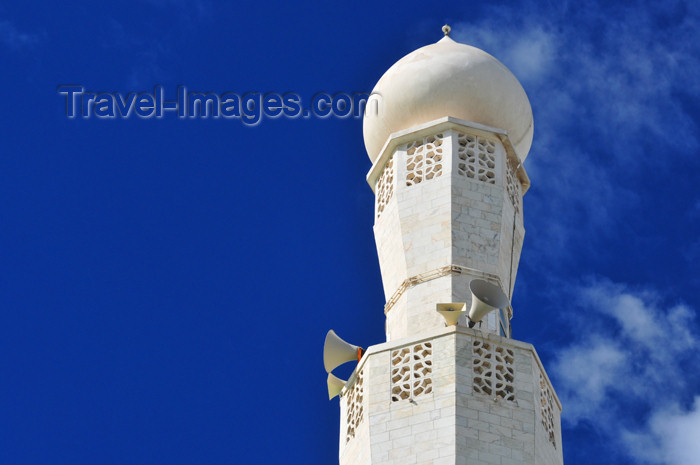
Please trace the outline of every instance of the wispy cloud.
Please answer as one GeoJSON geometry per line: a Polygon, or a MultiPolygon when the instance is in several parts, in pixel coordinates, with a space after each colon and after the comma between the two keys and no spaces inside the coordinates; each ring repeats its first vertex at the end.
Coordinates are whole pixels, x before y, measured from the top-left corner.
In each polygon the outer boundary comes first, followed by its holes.
{"type": "Polygon", "coordinates": [[[669,1],[645,5],[613,6],[600,2],[586,7],[564,3],[558,9],[527,1],[517,6],[496,6],[488,19],[455,24],[453,28],[455,39],[481,48],[497,57],[515,73],[530,96],[535,118],[535,140],[526,167],[533,181],[533,188],[525,207],[539,210],[528,216],[541,244],[546,244],[536,255],[546,261],[569,252],[573,243],[584,245],[616,228],[619,214],[639,205],[639,197],[634,191],[637,186],[624,181],[636,173],[651,169],[663,170],[693,153],[699,146],[697,124],[683,100],[700,92],[700,14],[698,8],[681,2],[669,1]]]}
{"type": "Polygon", "coordinates": [[[610,441],[618,444],[640,463],[676,465],[686,465],[700,457],[695,443],[700,435],[700,396],[692,407],[685,408],[693,398],[693,386],[700,388],[700,360],[695,356],[700,345],[700,338],[692,332],[696,312],[682,304],[663,306],[659,294],[649,291],[637,291],[604,279],[571,288],[569,299],[574,304],[569,319],[575,339],[572,343],[559,349],[551,372],[564,407],[563,420],[572,428],[582,422],[593,426],[610,441]],[[680,453],[677,446],[685,447],[680,453]]]}
{"type": "Polygon", "coordinates": [[[126,78],[127,86],[132,89],[144,89],[165,80],[169,75],[161,65],[164,57],[172,57],[172,51],[167,41],[160,37],[146,37],[129,30],[120,22],[112,18],[104,29],[101,43],[104,48],[130,54],[133,63],[126,78]]]}
{"type": "Polygon", "coordinates": [[[177,61],[176,48],[174,44],[186,37],[197,32],[200,27],[214,18],[214,8],[209,0],[141,0],[160,15],[169,19],[169,24],[173,27],[170,31],[164,34],[160,30],[156,35],[152,28],[145,28],[112,18],[108,19],[108,25],[102,32],[102,44],[105,48],[127,53],[132,57],[133,64],[125,77],[128,88],[142,89],[164,81],[170,77],[167,63],[177,61]]]}
{"type": "Polygon", "coordinates": [[[700,44],[697,40],[700,20],[696,12],[688,11],[676,18],[668,18],[666,24],[656,13],[669,7],[665,4],[659,8],[639,8],[635,5],[615,13],[621,20],[615,21],[603,5],[573,11],[564,8],[559,13],[545,15],[533,4],[530,14],[523,16],[522,9],[500,8],[496,15],[500,28],[490,21],[458,27],[459,39],[481,47],[497,56],[517,75],[533,98],[541,132],[556,131],[557,136],[574,121],[586,117],[585,124],[594,126],[597,134],[625,136],[637,135],[638,131],[652,131],[655,135],[680,125],[687,130],[691,122],[680,104],[682,97],[677,92],[698,93],[700,84],[696,78],[700,65],[700,44]]]}
{"type": "Polygon", "coordinates": [[[144,0],[145,2],[161,8],[178,11],[177,12],[182,20],[189,21],[199,21],[211,19],[213,12],[213,8],[210,1],[206,0],[144,0]]]}
{"type": "Polygon", "coordinates": [[[700,396],[697,396],[690,409],[683,409],[676,404],[665,410],[656,411],[649,421],[647,429],[640,431],[626,431],[622,437],[631,455],[642,463],[672,465],[687,465],[697,463],[700,457],[700,396]]]}
{"type": "Polygon", "coordinates": [[[7,20],[0,20],[0,42],[6,47],[13,51],[18,51],[23,49],[32,48],[41,42],[43,35],[24,32],[20,31],[13,23],[7,20]]]}

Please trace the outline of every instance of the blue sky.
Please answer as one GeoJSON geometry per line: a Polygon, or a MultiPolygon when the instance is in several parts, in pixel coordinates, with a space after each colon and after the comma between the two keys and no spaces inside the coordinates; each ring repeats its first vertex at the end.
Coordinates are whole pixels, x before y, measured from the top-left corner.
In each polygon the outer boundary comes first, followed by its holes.
{"type": "Polygon", "coordinates": [[[141,92],[161,84],[172,96],[178,85],[211,92],[296,92],[306,99],[318,92],[369,92],[384,71],[402,56],[441,37],[440,26],[449,22],[455,39],[482,48],[505,63],[523,83],[536,117],[534,141],[526,166],[533,185],[525,197],[526,239],[514,296],[514,338],[534,343],[563,402],[565,464],[700,464],[700,295],[700,189],[697,182],[700,158],[700,7],[697,2],[459,2],[439,4],[320,3],[303,7],[284,3],[153,0],[132,2],[3,2],[0,6],[0,82],[4,87],[0,129],[0,374],[0,465],[50,464],[337,463],[338,404],[327,400],[321,349],[326,330],[333,328],[348,341],[365,346],[383,341],[383,295],[372,233],[373,195],[364,178],[370,166],[362,140],[361,121],[352,119],[268,119],[254,127],[223,119],[67,119],[58,84],[79,84],[92,91],[141,92]]]}

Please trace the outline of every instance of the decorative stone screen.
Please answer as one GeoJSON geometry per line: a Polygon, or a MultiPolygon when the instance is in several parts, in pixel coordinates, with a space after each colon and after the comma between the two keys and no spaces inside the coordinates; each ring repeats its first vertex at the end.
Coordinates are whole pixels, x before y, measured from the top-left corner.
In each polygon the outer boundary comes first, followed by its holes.
{"type": "Polygon", "coordinates": [[[391,198],[393,193],[393,180],[394,176],[393,161],[394,157],[392,156],[386,164],[379,179],[378,179],[375,191],[376,192],[377,210],[377,217],[379,217],[391,198]]]}
{"type": "Polygon", "coordinates": [[[556,447],[554,428],[554,405],[553,396],[549,384],[540,372],[539,378],[540,384],[540,405],[542,421],[543,426],[548,435],[550,442],[556,447]]]}
{"type": "Polygon", "coordinates": [[[417,141],[410,143],[407,147],[406,172],[406,185],[410,186],[418,184],[424,180],[428,180],[440,177],[442,173],[443,151],[443,134],[437,134],[434,136],[429,136],[417,141]]]}
{"type": "Polygon", "coordinates": [[[479,340],[474,340],[473,345],[473,388],[474,392],[511,401],[515,401],[514,377],[515,373],[514,364],[514,352],[510,349],[496,345],[491,342],[479,340]]]}
{"type": "Polygon", "coordinates": [[[521,192],[521,188],[520,183],[516,176],[510,163],[506,163],[506,177],[507,181],[506,186],[509,197],[514,208],[516,213],[520,211],[521,192]]]}
{"type": "Polygon", "coordinates": [[[496,169],[496,156],[495,151],[496,147],[494,142],[488,139],[468,134],[458,133],[458,154],[459,158],[458,167],[458,172],[462,175],[495,185],[496,169]]]}
{"type": "Polygon", "coordinates": [[[392,351],[391,356],[391,381],[392,385],[391,396],[392,402],[396,402],[401,400],[412,399],[422,394],[432,393],[432,345],[429,341],[422,343],[392,351]]]}
{"type": "Polygon", "coordinates": [[[364,397],[363,376],[363,372],[360,371],[352,387],[346,395],[347,408],[346,411],[347,416],[346,421],[347,425],[346,436],[346,442],[355,437],[356,430],[363,419],[363,403],[364,397]]]}

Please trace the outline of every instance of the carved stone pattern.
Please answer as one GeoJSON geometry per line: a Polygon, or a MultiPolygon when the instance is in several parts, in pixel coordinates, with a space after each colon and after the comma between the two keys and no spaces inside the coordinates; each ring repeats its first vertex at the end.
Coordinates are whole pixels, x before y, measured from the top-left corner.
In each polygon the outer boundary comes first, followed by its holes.
{"type": "Polygon", "coordinates": [[[429,341],[412,346],[406,347],[392,351],[391,358],[391,380],[392,384],[391,397],[392,402],[396,402],[401,400],[412,399],[422,394],[428,394],[432,392],[432,345],[429,341]]]}
{"type": "Polygon", "coordinates": [[[443,150],[442,146],[443,142],[443,134],[437,134],[434,136],[428,136],[420,140],[412,142],[407,148],[406,171],[406,185],[410,186],[418,184],[425,180],[433,179],[441,176],[442,172],[443,150]]]}
{"type": "Polygon", "coordinates": [[[474,392],[509,401],[515,401],[514,377],[515,375],[514,362],[514,354],[513,350],[489,342],[476,339],[473,343],[473,388],[474,392]]]}
{"type": "Polygon", "coordinates": [[[540,406],[541,410],[542,424],[549,437],[550,442],[556,447],[554,428],[554,419],[553,406],[554,402],[552,393],[548,383],[541,372],[539,376],[540,386],[540,406]]]}
{"type": "Polygon", "coordinates": [[[459,161],[458,166],[458,172],[462,175],[495,185],[496,165],[495,143],[488,139],[468,134],[458,133],[458,140],[459,145],[458,150],[459,161]]]}
{"type": "Polygon", "coordinates": [[[507,181],[506,185],[508,194],[516,213],[520,211],[520,205],[522,194],[521,186],[510,163],[506,163],[506,177],[507,181]]]}
{"type": "Polygon", "coordinates": [[[360,371],[352,387],[346,395],[347,403],[347,410],[346,408],[347,419],[346,442],[355,437],[356,430],[363,419],[363,402],[364,398],[363,377],[363,372],[360,371]]]}
{"type": "Polygon", "coordinates": [[[393,195],[393,180],[394,176],[393,163],[393,155],[386,164],[378,181],[376,187],[377,217],[379,217],[393,195]]]}

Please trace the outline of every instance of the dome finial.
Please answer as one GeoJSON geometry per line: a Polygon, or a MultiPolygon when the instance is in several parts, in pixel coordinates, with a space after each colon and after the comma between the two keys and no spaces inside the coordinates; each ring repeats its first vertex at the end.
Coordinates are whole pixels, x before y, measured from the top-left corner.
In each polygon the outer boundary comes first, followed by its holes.
{"type": "Polygon", "coordinates": [[[448,37],[451,31],[451,27],[449,25],[445,24],[442,28],[442,30],[445,36],[448,37]]]}

